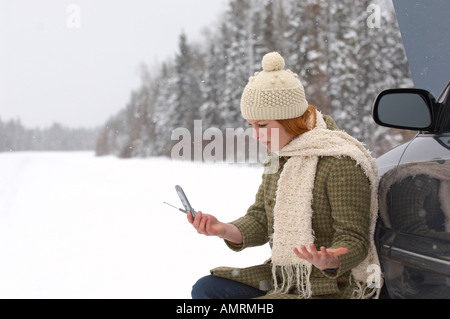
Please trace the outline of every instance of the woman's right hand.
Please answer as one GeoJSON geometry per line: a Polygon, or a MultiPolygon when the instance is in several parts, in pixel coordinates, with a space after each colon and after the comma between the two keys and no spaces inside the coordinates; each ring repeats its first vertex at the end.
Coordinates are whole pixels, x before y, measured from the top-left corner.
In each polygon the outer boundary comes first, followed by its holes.
{"type": "Polygon", "coordinates": [[[194,219],[190,211],[187,216],[189,223],[191,223],[198,233],[207,236],[216,236],[221,238],[225,235],[226,228],[225,224],[221,222],[215,217],[211,215],[205,214],[201,212],[197,212],[197,213],[194,219]]]}
{"type": "Polygon", "coordinates": [[[234,224],[224,223],[220,222],[217,218],[211,215],[205,214],[198,211],[194,219],[190,211],[187,216],[189,223],[191,223],[198,233],[208,236],[216,236],[220,238],[224,239],[232,243],[238,244],[242,244],[243,240],[242,234],[238,228],[234,224]]]}

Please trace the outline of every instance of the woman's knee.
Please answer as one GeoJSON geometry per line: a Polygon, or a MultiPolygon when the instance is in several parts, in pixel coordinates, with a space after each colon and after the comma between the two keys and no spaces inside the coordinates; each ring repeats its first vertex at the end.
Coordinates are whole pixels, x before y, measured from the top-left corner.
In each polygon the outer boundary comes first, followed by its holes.
{"type": "Polygon", "coordinates": [[[213,291],[215,286],[215,279],[214,277],[210,275],[211,276],[206,276],[201,278],[194,284],[192,288],[191,295],[193,299],[214,299],[215,297],[213,291]]]}
{"type": "Polygon", "coordinates": [[[265,295],[265,292],[256,289],[247,285],[231,280],[209,275],[198,280],[196,284],[193,286],[191,294],[193,299],[246,299],[259,297],[265,295]]]}

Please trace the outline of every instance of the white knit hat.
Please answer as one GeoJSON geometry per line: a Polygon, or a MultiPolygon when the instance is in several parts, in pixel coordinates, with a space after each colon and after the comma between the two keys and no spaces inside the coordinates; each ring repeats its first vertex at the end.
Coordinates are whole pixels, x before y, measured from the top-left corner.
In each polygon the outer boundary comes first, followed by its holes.
{"type": "Polygon", "coordinates": [[[244,90],[241,101],[241,109],[243,117],[247,120],[280,120],[296,118],[302,116],[306,111],[308,107],[308,102],[305,97],[304,87],[298,78],[298,75],[289,70],[284,70],[285,62],[282,56],[275,51],[264,56],[262,63],[263,71],[255,73],[254,77],[250,78],[248,83],[244,90]]]}

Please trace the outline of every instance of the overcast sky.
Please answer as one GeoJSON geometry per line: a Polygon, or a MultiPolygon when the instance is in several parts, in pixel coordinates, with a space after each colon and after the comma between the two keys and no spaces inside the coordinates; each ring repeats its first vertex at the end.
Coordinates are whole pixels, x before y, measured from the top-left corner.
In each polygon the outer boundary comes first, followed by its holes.
{"type": "Polygon", "coordinates": [[[26,127],[45,127],[57,122],[70,127],[92,127],[104,124],[109,117],[125,107],[132,90],[139,87],[138,65],[143,62],[152,67],[174,55],[177,50],[179,35],[183,29],[191,40],[200,39],[202,29],[214,25],[226,8],[227,0],[109,0],[0,0],[0,120],[20,119],[26,127]]]}

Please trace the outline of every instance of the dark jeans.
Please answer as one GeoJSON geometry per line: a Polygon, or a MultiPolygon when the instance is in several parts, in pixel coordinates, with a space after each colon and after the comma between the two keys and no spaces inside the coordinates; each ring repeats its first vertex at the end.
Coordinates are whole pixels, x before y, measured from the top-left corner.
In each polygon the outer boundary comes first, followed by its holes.
{"type": "Polygon", "coordinates": [[[198,280],[196,284],[193,286],[191,294],[193,299],[249,299],[259,297],[266,295],[266,292],[256,289],[252,287],[235,281],[214,276],[210,275],[202,278],[198,280]]]}

